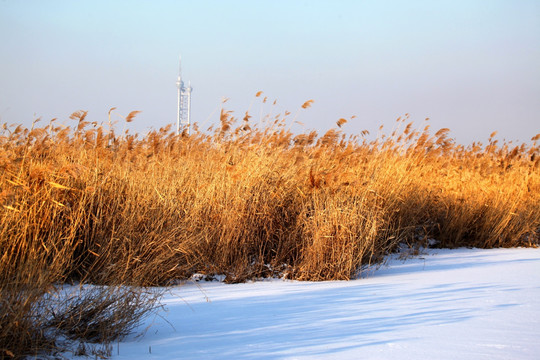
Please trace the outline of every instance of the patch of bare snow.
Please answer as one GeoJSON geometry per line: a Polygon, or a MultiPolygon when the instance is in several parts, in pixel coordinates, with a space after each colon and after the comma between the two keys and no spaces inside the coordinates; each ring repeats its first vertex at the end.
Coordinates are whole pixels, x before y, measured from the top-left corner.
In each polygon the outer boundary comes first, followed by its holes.
{"type": "Polygon", "coordinates": [[[134,335],[113,346],[113,360],[160,359],[442,359],[537,359],[540,353],[540,249],[453,249],[425,250],[420,256],[404,260],[392,255],[384,266],[364,273],[363,278],[351,281],[305,282],[275,280],[234,284],[215,282],[191,282],[171,289],[162,301],[167,310],[140,327],[140,332],[150,326],[144,337],[134,335]]]}

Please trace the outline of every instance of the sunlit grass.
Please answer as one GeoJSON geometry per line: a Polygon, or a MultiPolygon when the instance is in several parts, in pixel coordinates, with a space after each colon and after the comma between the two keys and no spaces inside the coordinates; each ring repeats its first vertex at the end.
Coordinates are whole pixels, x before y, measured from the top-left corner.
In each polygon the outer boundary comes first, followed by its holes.
{"type": "MultiPolygon", "coordinates": [[[[457,145],[449,136],[450,129],[442,129],[431,135],[428,125],[416,130],[406,116],[397,120],[394,132],[369,140],[367,130],[353,138],[341,132],[348,120],[339,118],[335,128],[321,135],[314,132],[292,134],[287,115],[253,121],[248,113],[239,121],[224,109],[217,128],[176,136],[169,127],[140,136],[126,132],[116,133],[109,122],[104,125],[86,122],[86,111],[73,112],[69,128],[52,121],[42,127],[4,126],[0,141],[0,250],[0,287],[2,305],[0,315],[0,356],[23,353],[21,349],[40,349],[54,346],[47,334],[35,326],[36,305],[55,283],[72,282],[124,285],[161,285],[199,273],[225,275],[229,283],[271,275],[304,280],[349,279],[357,275],[363,266],[377,261],[403,243],[413,246],[427,245],[428,239],[437,239],[441,247],[473,246],[478,247],[536,246],[539,241],[540,213],[540,173],[539,134],[533,137],[530,144],[497,143],[493,133],[487,144],[457,145]]],[[[124,117],[126,122],[134,121],[135,111],[124,117]]],[[[309,100],[300,107],[306,109],[313,101],[309,100]]]]}

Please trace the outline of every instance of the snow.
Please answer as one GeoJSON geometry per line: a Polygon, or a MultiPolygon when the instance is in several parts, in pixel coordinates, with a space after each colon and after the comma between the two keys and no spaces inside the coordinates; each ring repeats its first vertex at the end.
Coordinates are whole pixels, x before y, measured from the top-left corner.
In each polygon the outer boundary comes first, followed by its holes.
{"type": "Polygon", "coordinates": [[[113,346],[113,359],[360,359],[538,359],[540,352],[540,249],[453,249],[425,250],[423,254],[403,261],[397,255],[389,258],[386,265],[370,271],[360,279],[351,281],[305,282],[270,280],[231,285],[218,282],[192,282],[170,289],[162,301],[168,310],[148,319],[139,329],[140,333],[150,326],[143,336],[132,335],[113,346]]]}

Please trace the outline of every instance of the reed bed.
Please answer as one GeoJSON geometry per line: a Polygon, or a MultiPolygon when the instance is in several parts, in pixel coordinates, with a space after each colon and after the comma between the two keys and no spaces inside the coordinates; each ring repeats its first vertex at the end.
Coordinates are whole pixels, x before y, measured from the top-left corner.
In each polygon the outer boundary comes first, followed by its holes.
{"type": "MultiPolygon", "coordinates": [[[[142,136],[128,132],[116,133],[110,121],[104,125],[88,122],[84,111],[73,112],[70,125],[57,125],[55,119],[41,128],[37,122],[30,129],[4,124],[0,140],[0,358],[12,358],[56,347],[51,328],[69,337],[86,331],[74,313],[87,314],[103,308],[103,303],[78,300],[62,314],[50,315],[40,304],[54,292],[54,285],[69,281],[116,286],[165,285],[197,274],[224,275],[227,283],[272,276],[303,280],[351,279],[367,265],[375,263],[404,243],[412,247],[427,246],[430,239],[436,239],[439,247],[486,247],[538,246],[540,238],[540,134],[533,137],[530,144],[497,143],[493,133],[487,144],[456,145],[446,128],[431,134],[428,125],[416,130],[406,116],[397,120],[393,133],[370,139],[366,131],[353,138],[341,132],[347,121],[339,118],[335,128],[321,135],[314,132],[292,134],[287,114],[252,121],[248,113],[241,121],[224,109],[216,128],[177,135],[168,126],[142,136]]],[[[127,308],[124,317],[142,317],[152,306],[143,311],[127,308]]],[[[116,338],[114,334],[90,334],[101,342],[116,338]]],[[[127,123],[135,120],[135,111],[124,118],[127,123]]],[[[102,296],[104,302],[119,304],[114,298],[102,296]]],[[[142,292],[141,297],[151,303],[156,300],[142,292]]]]}

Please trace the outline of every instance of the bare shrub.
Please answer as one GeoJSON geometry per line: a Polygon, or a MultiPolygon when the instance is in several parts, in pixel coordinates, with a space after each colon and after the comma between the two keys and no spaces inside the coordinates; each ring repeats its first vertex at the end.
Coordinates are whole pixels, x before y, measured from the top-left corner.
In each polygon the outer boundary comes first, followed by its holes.
{"type": "Polygon", "coordinates": [[[117,286],[91,286],[87,285],[78,288],[74,293],[69,295],[65,298],[61,297],[55,301],[51,299],[50,303],[56,305],[47,310],[49,319],[46,326],[53,329],[69,339],[80,341],[103,343],[107,344],[121,339],[132,332],[141,322],[146,317],[152,314],[159,306],[160,292],[149,288],[117,286]]]}

